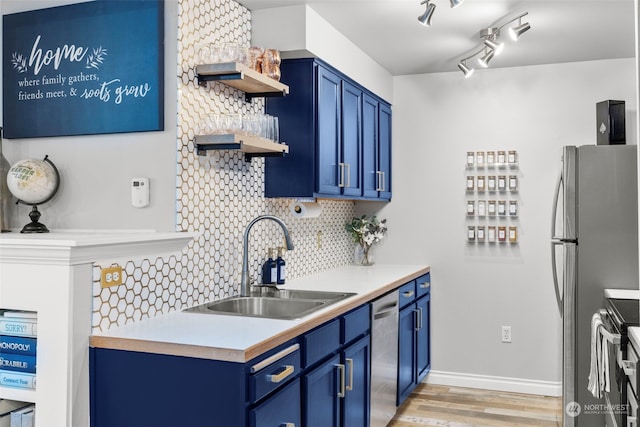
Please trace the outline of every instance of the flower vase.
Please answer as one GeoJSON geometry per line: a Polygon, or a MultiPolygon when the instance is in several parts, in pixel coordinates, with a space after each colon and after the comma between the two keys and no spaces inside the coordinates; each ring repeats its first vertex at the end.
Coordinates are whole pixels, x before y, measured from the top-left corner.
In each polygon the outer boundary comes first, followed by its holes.
{"type": "Polygon", "coordinates": [[[355,252],[355,264],[363,266],[370,266],[374,264],[372,257],[372,255],[370,251],[371,247],[370,245],[357,245],[355,252]]]}

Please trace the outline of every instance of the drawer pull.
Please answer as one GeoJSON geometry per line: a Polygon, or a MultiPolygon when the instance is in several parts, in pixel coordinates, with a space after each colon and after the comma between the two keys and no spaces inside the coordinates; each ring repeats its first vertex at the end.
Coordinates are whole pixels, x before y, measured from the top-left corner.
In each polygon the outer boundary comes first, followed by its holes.
{"type": "Polygon", "coordinates": [[[345,358],[345,363],[349,365],[349,385],[345,386],[347,391],[352,391],[353,389],[353,370],[354,372],[353,365],[353,359],[351,358],[345,358]]]}
{"type": "Polygon", "coordinates": [[[414,295],[414,291],[405,291],[407,292],[403,292],[403,297],[409,298],[413,296],[414,295]]]}
{"type": "Polygon", "coordinates": [[[286,422],[288,423],[284,423],[279,426],[283,427],[296,427],[295,424],[296,423],[292,423],[286,422]]]}
{"type": "Polygon", "coordinates": [[[430,287],[430,282],[422,282],[424,283],[420,283],[419,286],[422,289],[426,289],[430,287]]]}
{"type": "Polygon", "coordinates": [[[293,365],[286,365],[284,370],[278,374],[271,375],[267,375],[266,377],[267,381],[274,383],[279,383],[292,374],[295,370],[293,365]]]}

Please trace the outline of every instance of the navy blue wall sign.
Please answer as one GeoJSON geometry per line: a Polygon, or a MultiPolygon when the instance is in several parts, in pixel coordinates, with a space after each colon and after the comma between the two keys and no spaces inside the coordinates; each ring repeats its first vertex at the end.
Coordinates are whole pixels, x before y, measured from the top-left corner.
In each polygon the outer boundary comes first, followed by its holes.
{"type": "Polygon", "coordinates": [[[20,138],[150,131],[164,130],[164,12],[162,0],[97,0],[89,2],[12,14],[3,16],[3,125],[5,138],[20,138]]]}

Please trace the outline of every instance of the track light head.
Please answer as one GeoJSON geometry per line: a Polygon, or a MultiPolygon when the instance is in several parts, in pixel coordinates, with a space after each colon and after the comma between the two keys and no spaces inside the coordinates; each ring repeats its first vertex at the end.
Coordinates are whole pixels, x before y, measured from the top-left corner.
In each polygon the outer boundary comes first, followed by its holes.
{"type": "Polygon", "coordinates": [[[484,42],[485,46],[492,50],[493,51],[495,55],[499,55],[503,50],[504,48],[504,44],[505,43],[497,41],[498,40],[494,38],[495,39],[486,39],[484,42]]]}
{"type": "Polygon", "coordinates": [[[528,22],[522,23],[521,24],[521,19],[520,17],[520,22],[518,26],[509,28],[509,32],[510,36],[514,41],[518,41],[519,38],[522,34],[530,29],[530,25],[528,22]]]}
{"type": "Polygon", "coordinates": [[[486,69],[489,65],[490,60],[492,59],[495,53],[495,51],[488,49],[485,48],[485,54],[480,58],[478,60],[479,64],[486,69]]]}
{"type": "Polygon", "coordinates": [[[450,0],[450,2],[451,8],[455,8],[462,4],[464,0],[450,0]]]}
{"type": "Polygon", "coordinates": [[[434,12],[436,8],[435,4],[430,3],[430,0],[424,0],[420,3],[422,4],[426,4],[426,8],[424,13],[422,15],[418,16],[418,21],[423,25],[427,26],[431,26],[431,19],[434,12]]]}
{"type": "Polygon", "coordinates": [[[466,64],[466,60],[463,60],[458,63],[458,67],[463,73],[466,79],[467,78],[468,78],[473,74],[474,70],[474,69],[467,66],[466,64]]]}

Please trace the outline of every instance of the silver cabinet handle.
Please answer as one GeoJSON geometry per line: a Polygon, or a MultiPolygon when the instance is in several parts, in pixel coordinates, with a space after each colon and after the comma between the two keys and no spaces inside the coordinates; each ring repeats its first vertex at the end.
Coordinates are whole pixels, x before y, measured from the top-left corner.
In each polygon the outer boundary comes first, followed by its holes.
{"type": "Polygon", "coordinates": [[[346,183],[346,187],[351,187],[350,178],[350,165],[349,163],[345,163],[346,175],[347,178],[346,183]]]}
{"type": "Polygon", "coordinates": [[[345,386],[347,391],[352,391],[353,389],[353,373],[354,369],[353,368],[353,364],[354,362],[352,358],[345,358],[345,363],[349,365],[349,385],[345,386]]]}
{"type": "Polygon", "coordinates": [[[296,427],[295,424],[296,423],[291,423],[287,422],[287,423],[280,424],[281,427],[296,427]]]}
{"type": "Polygon", "coordinates": [[[339,167],[339,173],[340,175],[339,180],[338,187],[345,187],[345,163],[338,163],[339,167]]]}
{"type": "Polygon", "coordinates": [[[423,311],[422,307],[419,307],[418,310],[419,314],[418,316],[419,322],[419,326],[418,328],[419,330],[423,328],[423,311]]]}
{"type": "Polygon", "coordinates": [[[425,289],[430,287],[430,282],[422,282],[424,283],[419,283],[419,287],[422,289],[425,289]]]}
{"type": "Polygon", "coordinates": [[[338,364],[334,366],[336,366],[340,372],[340,381],[339,390],[337,394],[337,397],[342,398],[344,398],[346,393],[345,388],[345,365],[341,364],[338,364]]]}
{"type": "Polygon", "coordinates": [[[376,171],[377,179],[377,186],[376,191],[385,191],[384,188],[384,172],[382,171],[376,171]]]}
{"type": "Polygon", "coordinates": [[[413,311],[414,315],[414,331],[419,331],[419,321],[420,323],[419,317],[419,313],[418,309],[414,309],[413,311]]]}
{"type": "Polygon", "coordinates": [[[403,292],[403,297],[409,298],[413,296],[414,295],[414,291],[406,291],[408,292],[403,292]]]}

